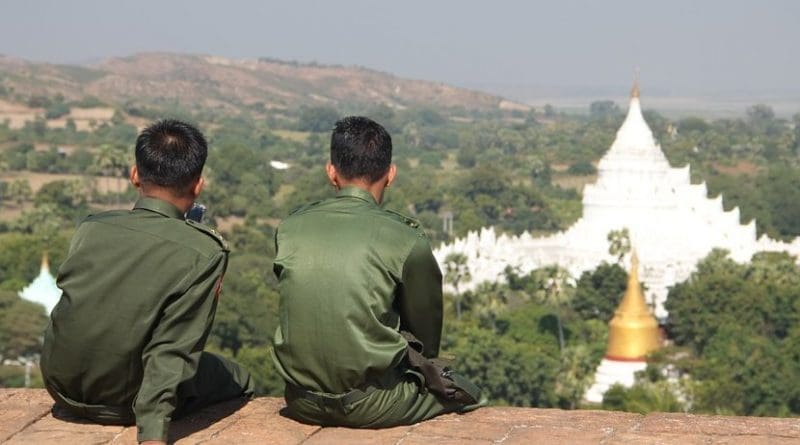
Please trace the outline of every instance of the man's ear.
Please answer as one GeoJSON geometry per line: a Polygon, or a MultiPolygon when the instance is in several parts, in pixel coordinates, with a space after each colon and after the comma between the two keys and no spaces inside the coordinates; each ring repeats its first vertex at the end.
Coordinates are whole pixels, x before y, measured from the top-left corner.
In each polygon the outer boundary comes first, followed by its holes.
{"type": "Polygon", "coordinates": [[[334,165],[330,162],[328,162],[325,167],[327,175],[331,184],[333,185],[336,190],[339,190],[340,186],[339,184],[338,173],[334,165]]]}
{"type": "Polygon", "coordinates": [[[141,188],[141,183],[136,165],[133,165],[130,169],[130,174],[129,178],[132,185],[137,189],[141,188]]]}
{"type": "Polygon", "coordinates": [[[196,181],[192,187],[191,190],[192,194],[195,199],[199,196],[205,184],[205,178],[201,175],[196,181]]]}
{"type": "Polygon", "coordinates": [[[389,170],[387,174],[387,178],[386,187],[387,187],[391,184],[392,184],[396,177],[397,173],[397,168],[396,164],[391,164],[389,168],[389,170]]]}

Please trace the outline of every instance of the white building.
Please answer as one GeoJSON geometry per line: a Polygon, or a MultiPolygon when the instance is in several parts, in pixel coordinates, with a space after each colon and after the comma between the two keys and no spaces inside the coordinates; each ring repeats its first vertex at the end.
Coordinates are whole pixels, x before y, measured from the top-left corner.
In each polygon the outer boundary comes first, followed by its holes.
{"type": "Polygon", "coordinates": [[[641,279],[649,289],[646,298],[654,307],[656,316],[663,319],[667,314],[663,306],[670,286],[687,279],[697,263],[715,247],[729,250],[733,259],[740,262],[749,261],[753,254],[761,250],[787,251],[794,255],[800,254],[800,237],[789,244],[763,237],[757,240],[755,220],[741,225],[738,207],[726,212],[722,208],[722,197],[708,198],[705,184],[691,184],[689,166],[674,168],[670,166],[642,115],[638,87],[634,86],[626,119],[620,128],[611,147],[598,163],[598,180],[593,184],[588,184],[583,191],[583,215],[574,225],[565,231],[541,238],[534,238],[527,232],[519,236],[496,235],[494,228],[485,228],[437,249],[434,253],[444,271],[444,259],[451,253],[463,253],[467,258],[472,280],[459,286],[464,291],[484,281],[504,280],[503,270],[509,265],[524,273],[548,265],[557,264],[568,269],[575,279],[584,271],[593,269],[603,261],[616,261],[609,253],[608,232],[625,228],[629,230],[632,245],[636,245],[642,266],[641,279]]]}
{"type": "Polygon", "coordinates": [[[25,288],[18,294],[22,298],[42,305],[49,316],[52,310],[58,302],[61,296],[61,290],[57,287],[56,280],[50,273],[47,255],[44,254],[39,275],[25,288]]]}

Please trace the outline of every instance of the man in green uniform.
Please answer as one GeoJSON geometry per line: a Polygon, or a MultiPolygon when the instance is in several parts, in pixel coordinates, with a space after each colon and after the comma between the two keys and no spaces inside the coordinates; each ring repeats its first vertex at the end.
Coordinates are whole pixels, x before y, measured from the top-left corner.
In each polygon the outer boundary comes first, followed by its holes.
{"type": "Polygon", "coordinates": [[[45,386],[56,402],[56,406],[74,415],[104,424],[137,424],[139,441],[166,442],[171,419],[219,401],[251,395],[253,390],[249,374],[236,364],[202,351],[211,327],[228,258],[228,250],[224,241],[214,230],[184,217],[203,188],[202,170],[207,156],[206,140],[197,129],[180,121],[164,120],[155,123],[141,132],[136,141],[136,164],[131,171],[131,181],[141,195],[132,210],[106,212],[91,216],[81,223],[72,240],[67,258],[59,269],[57,281],[62,293],[45,334],[41,363],[45,386]]]}
{"type": "Polygon", "coordinates": [[[424,345],[423,355],[430,358],[438,356],[442,325],[442,276],[427,239],[417,222],[380,207],[384,190],[396,177],[396,166],[391,163],[391,138],[382,126],[364,117],[349,117],[337,122],[331,139],[331,160],[326,167],[328,177],[338,193],[336,197],[300,208],[282,222],[276,233],[276,255],[274,269],[279,281],[280,303],[280,324],[274,338],[273,360],[286,383],[287,414],[298,420],[314,424],[377,428],[413,423],[447,412],[475,408],[428,392],[424,377],[409,366],[407,355],[408,342],[400,331],[411,333],[424,345]]]}

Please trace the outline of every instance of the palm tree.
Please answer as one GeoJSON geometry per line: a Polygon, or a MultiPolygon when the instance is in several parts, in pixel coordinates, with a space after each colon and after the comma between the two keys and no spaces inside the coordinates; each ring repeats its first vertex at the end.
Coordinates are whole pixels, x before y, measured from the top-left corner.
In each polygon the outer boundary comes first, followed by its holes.
{"type": "Polygon", "coordinates": [[[608,233],[607,238],[609,242],[609,253],[618,258],[618,262],[621,266],[623,258],[631,251],[631,243],[629,229],[626,227],[619,230],[613,230],[608,233]]]}
{"type": "Polygon", "coordinates": [[[459,287],[461,283],[472,279],[467,262],[467,257],[462,253],[450,253],[445,259],[445,282],[452,285],[455,293],[454,296],[456,304],[456,309],[457,319],[460,320],[462,312],[461,304],[462,296],[459,287]]]}
{"type": "Polygon", "coordinates": [[[125,150],[121,147],[108,144],[102,144],[99,148],[95,156],[94,161],[93,170],[98,173],[104,176],[111,176],[117,178],[117,183],[116,204],[119,205],[120,201],[120,196],[123,191],[123,180],[128,167],[128,156],[125,150]]]}
{"type": "Polygon", "coordinates": [[[495,283],[484,283],[479,286],[475,293],[477,297],[474,301],[474,307],[473,311],[481,320],[489,320],[493,331],[497,333],[497,326],[496,322],[499,315],[503,313],[507,308],[507,297],[505,292],[495,283]]]}
{"type": "Polygon", "coordinates": [[[574,290],[568,282],[570,275],[568,271],[558,266],[551,266],[544,269],[545,276],[543,294],[545,302],[556,309],[556,315],[560,350],[563,354],[565,343],[563,331],[563,313],[565,308],[574,294],[574,290]]]}

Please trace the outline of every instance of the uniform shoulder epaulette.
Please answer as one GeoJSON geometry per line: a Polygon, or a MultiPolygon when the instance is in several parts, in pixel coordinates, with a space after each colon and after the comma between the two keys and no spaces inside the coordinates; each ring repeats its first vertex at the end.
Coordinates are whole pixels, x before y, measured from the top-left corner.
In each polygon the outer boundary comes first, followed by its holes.
{"type": "Polygon", "coordinates": [[[193,228],[206,234],[212,238],[225,250],[229,250],[228,244],[219,232],[212,228],[196,221],[189,219],[185,219],[186,224],[193,228]]]}
{"type": "Polygon", "coordinates": [[[307,209],[317,205],[323,201],[324,200],[319,200],[317,201],[316,201],[299,206],[290,211],[288,215],[292,215],[299,212],[307,209]]]}
{"type": "Polygon", "coordinates": [[[389,209],[383,209],[383,210],[402,222],[408,226],[414,229],[421,230],[421,225],[419,221],[413,218],[407,216],[399,212],[389,209]]]}

